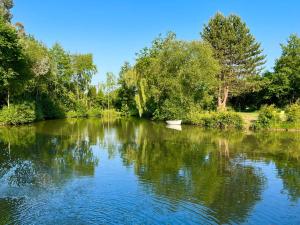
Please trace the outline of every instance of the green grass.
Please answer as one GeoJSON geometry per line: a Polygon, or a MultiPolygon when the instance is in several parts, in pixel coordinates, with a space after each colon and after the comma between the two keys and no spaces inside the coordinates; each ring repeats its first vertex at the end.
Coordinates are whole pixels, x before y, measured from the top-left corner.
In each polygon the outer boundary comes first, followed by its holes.
{"type": "MultiPolygon", "coordinates": [[[[273,123],[269,129],[280,130],[299,130],[300,128],[300,123],[290,123],[286,121],[286,115],[282,110],[279,114],[281,121],[276,123],[273,123]]],[[[258,118],[259,112],[255,111],[257,112],[237,112],[243,119],[245,124],[244,125],[246,129],[249,129],[252,123],[253,124],[258,118]]]]}
{"type": "Polygon", "coordinates": [[[245,123],[245,128],[247,128],[248,130],[252,123],[254,123],[258,118],[258,114],[260,113],[256,112],[237,112],[243,119],[245,123]]]}

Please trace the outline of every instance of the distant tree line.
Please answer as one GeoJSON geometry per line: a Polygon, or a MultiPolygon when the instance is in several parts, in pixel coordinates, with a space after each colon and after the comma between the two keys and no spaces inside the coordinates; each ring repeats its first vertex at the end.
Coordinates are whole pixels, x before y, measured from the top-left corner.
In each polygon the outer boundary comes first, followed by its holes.
{"type": "MultiPolygon", "coordinates": [[[[11,0],[0,0],[0,104],[5,110],[1,113],[4,120],[11,114],[19,114],[19,111],[28,110],[28,115],[23,115],[24,117],[28,116],[34,112],[34,119],[43,119],[63,117],[70,111],[85,111],[97,103],[97,88],[91,85],[91,80],[97,71],[92,54],[72,54],[64,49],[58,42],[49,48],[32,36],[26,33],[24,27],[21,23],[12,24],[10,10],[13,4],[11,0]]],[[[101,92],[99,94],[101,99],[101,92]]]]}
{"type": "Polygon", "coordinates": [[[194,110],[201,111],[226,111],[228,107],[238,111],[254,111],[266,104],[283,108],[298,101],[300,97],[300,38],[294,33],[288,39],[286,44],[281,44],[282,54],[275,62],[274,71],[264,71],[265,57],[263,50],[241,18],[235,15],[225,16],[218,12],[204,27],[201,33],[202,40],[196,41],[183,41],[176,39],[175,33],[168,33],[166,37],[160,37],[154,40],[151,47],[142,49],[138,55],[133,66],[125,63],[120,72],[118,96],[118,109],[128,109],[137,115],[161,119],[172,118],[182,118],[189,112],[194,110]]]}
{"type": "Polygon", "coordinates": [[[233,15],[225,16],[220,13],[216,13],[203,28],[200,40],[189,41],[177,40],[175,33],[169,32],[165,37],[160,36],[153,41],[151,46],[143,49],[138,53],[134,64],[125,63],[122,67],[118,79],[113,73],[107,73],[106,81],[96,86],[91,85],[91,80],[97,71],[92,54],[72,54],[65,50],[58,42],[49,48],[32,36],[26,33],[22,23],[12,24],[10,10],[13,6],[12,0],[0,0],[0,108],[0,123],[21,123],[35,120],[74,116],[98,115],[105,109],[119,112],[125,116],[133,116],[146,117],[160,120],[176,118],[186,119],[191,114],[215,111],[224,112],[231,108],[237,111],[252,111],[260,109],[264,105],[274,105],[281,108],[298,102],[300,97],[300,39],[296,34],[292,34],[288,39],[286,44],[281,44],[282,54],[275,62],[274,71],[264,71],[265,56],[259,43],[239,16],[233,15]]]}

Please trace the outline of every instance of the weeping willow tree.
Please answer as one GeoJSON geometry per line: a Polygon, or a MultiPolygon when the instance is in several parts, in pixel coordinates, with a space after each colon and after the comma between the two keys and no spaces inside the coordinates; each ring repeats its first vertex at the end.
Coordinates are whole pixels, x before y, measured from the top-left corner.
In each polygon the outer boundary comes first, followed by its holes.
{"type": "Polygon", "coordinates": [[[157,119],[171,119],[180,118],[188,112],[192,106],[203,108],[212,106],[213,99],[208,100],[208,96],[212,96],[213,92],[216,87],[216,81],[215,76],[219,69],[218,63],[213,57],[212,50],[209,45],[202,42],[188,42],[177,40],[175,33],[170,33],[164,38],[160,37],[155,39],[150,48],[144,48],[137,56],[136,62],[134,66],[127,69],[122,78],[126,81],[127,85],[133,87],[134,92],[136,107],[140,116],[153,117],[157,119]]]}
{"type": "Polygon", "coordinates": [[[145,79],[141,79],[138,84],[139,91],[135,96],[135,100],[139,114],[140,118],[141,117],[143,113],[146,108],[145,109],[147,98],[145,93],[146,81],[145,79]]]}

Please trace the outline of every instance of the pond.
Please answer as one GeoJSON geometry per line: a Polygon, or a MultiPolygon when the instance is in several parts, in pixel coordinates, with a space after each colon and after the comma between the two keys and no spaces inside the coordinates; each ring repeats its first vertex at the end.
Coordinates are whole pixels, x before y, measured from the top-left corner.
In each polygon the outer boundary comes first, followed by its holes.
{"type": "Polygon", "coordinates": [[[26,126],[0,128],[0,224],[182,224],[300,224],[300,133],[277,132],[269,133],[251,133],[210,131],[191,126],[182,126],[181,130],[168,128],[165,124],[141,120],[133,120],[103,121],[99,119],[69,119],[61,120],[45,121],[26,126]]]}

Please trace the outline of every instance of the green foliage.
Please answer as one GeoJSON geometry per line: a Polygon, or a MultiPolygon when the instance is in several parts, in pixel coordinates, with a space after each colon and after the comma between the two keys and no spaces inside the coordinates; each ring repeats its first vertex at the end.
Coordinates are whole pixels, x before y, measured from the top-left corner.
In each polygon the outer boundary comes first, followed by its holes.
{"type": "MultiPolygon", "coordinates": [[[[0,107],[6,104],[9,109],[11,103],[23,102],[28,100],[35,103],[36,120],[58,118],[65,117],[66,111],[75,111],[77,116],[86,116],[88,108],[97,104],[97,95],[95,88],[90,85],[92,77],[96,72],[96,68],[93,62],[93,58],[91,54],[71,54],[63,49],[57,42],[53,47],[49,49],[42,43],[38,41],[31,36],[25,34],[24,29],[21,24],[17,25],[20,29],[18,30],[6,21],[0,18],[0,107]]],[[[12,111],[6,110],[4,115],[8,116],[7,120],[10,121],[16,115],[9,117],[8,112],[14,113],[15,107],[12,111]]],[[[27,122],[27,120],[16,119],[17,123],[27,122]]],[[[4,5],[0,1],[0,9],[4,5]]]]}
{"type": "MultiPolygon", "coordinates": [[[[42,116],[43,119],[47,119],[64,118],[65,116],[65,111],[66,111],[62,103],[58,100],[49,98],[49,96],[43,96],[37,103],[38,107],[36,108],[40,110],[40,111],[39,115],[43,115],[42,116]]],[[[40,119],[41,117],[41,116],[39,117],[40,119]]]]}
{"type": "Polygon", "coordinates": [[[87,117],[101,117],[102,115],[102,111],[104,111],[100,108],[98,107],[94,107],[90,108],[87,112],[87,117]]]}
{"type": "Polygon", "coordinates": [[[13,0],[0,0],[0,19],[4,19],[6,22],[10,22],[12,17],[12,15],[10,11],[12,9],[13,5],[13,0]]]}
{"type": "Polygon", "coordinates": [[[131,65],[127,62],[125,62],[121,69],[119,76],[118,84],[120,85],[118,92],[115,107],[116,105],[116,108],[120,109],[122,113],[126,116],[131,115],[136,115],[138,114],[137,109],[137,102],[135,101],[136,91],[136,86],[137,76],[136,71],[132,69],[131,65]]]}
{"type": "Polygon", "coordinates": [[[154,40],[151,48],[145,49],[139,53],[136,63],[133,67],[128,69],[124,76],[128,87],[131,87],[135,96],[135,104],[138,110],[140,116],[146,116],[153,117],[157,119],[168,119],[178,117],[182,118],[184,113],[183,110],[188,111],[190,105],[198,104],[200,106],[205,107],[208,105],[207,101],[214,101],[206,97],[213,94],[217,85],[215,77],[219,69],[218,63],[213,57],[213,53],[211,47],[207,44],[195,41],[191,42],[179,41],[173,33],[169,33],[164,39],[160,37],[154,40]]]}
{"type": "Polygon", "coordinates": [[[274,72],[267,72],[263,76],[259,76],[264,60],[261,47],[240,17],[234,15],[224,16],[218,13],[205,25],[202,34],[203,41],[179,41],[174,33],[169,33],[164,37],[157,37],[149,48],[145,48],[137,54],[136,62],[132,65],[126,63],[122,66],[118,82],[113,73],[107,73],[105,82],[96,87],[90,84],[93,77],[98,70],[94,64],[92,54],[72,54],[57,43],[50,48],[26,33],[23,25],[19,23],[14,26],[10,23],[11,16],[10,11],[13,5],[11,0],[0,0],[0,92],[1,124],[20,124],[35,120],[69,117],[94,117],[113,118],[121,116],[126,117],[136,115],[162,120],[173,119],[179,119],[207,127],[224,128],[240,128],[242,123],[239,116],[234,113],[226,111],[222,113],[202,113],[225,108],[228,97],[233,108],[247,111],[258,108],[263,104],[274,104],[281,107],[289,106],[286,111],[286,121],[277,121],[274,107],[263,107],[258,120],[253,127],[264,128],[277,126],[295,126],[299,121],[299,106],[295,103],[300,97],[300,38],[295,34],[290,36],[286,45],[282,45],[282,56],[275,62],[274,72]],[[32,102],[32,104],[17,104],[25,101],[32,102]],[[32,119],[30,112],[34,112],[35,117],[32,119]],[[216,107],[216,100],[219,108],[216,107]]]}
{"type": "Polygon", "coordinates": [[[172,98],[170,99],[166,99],[163,103],[161,107],[157,108],[155,112],[154,111],[154,116],[153,118],[157,120],[170,120],[183,119],[185,118],[188,111],[187,105],[182,102],[180,102],[180,99],[176,99],[172,98]],[[181,107],[178,106],[182,105],[181,106],[181,107]]]}
{"type": "Polygon", "coordinates": [[[259,112],[258,119],[253,125],[252,127],[253,129],[270,128],[281,122],[281,119],[279,114],[277,110],[274,105],[266,105],[261,108],[259,112]]]}
{"type": "Polygon", "coordinates": [[[67,117],[72,117],[70,118],[74,117],[78,118],[79,117],[87,117],[88,115],[88,109],[86,105],[81,101],[76,103],[76,108],[75,106],[74,110],[71,110],[67,112],[67,117]]]}
{"type": "Polygon", "coordinates": [[[107,120],[111,119],[115,119],[120,117],[121,115],[122,114],[114,109],[104,109],[106,110],[102,110],[101,116],[103,119],[107,119],[107,120]]]}
{"type": "Polygon", "coordinates": [[[188,115],[188,122],[192,124],[199,125],[205,128],[229,129],[243,129],[244,125],[244,122],[242,118],[239,114],[232,112],[227,111],[223,112],[216,112],[206,113],[194,111],[190,111],[188,115]]]}
{"type": "Polygon", "coordinates": [[[257,85],[255,82],[248,82],[249,78],[257,75],[261,70],[264,63],[265,56],[262,54],[262,50],[259,43],[255,41],[255,37],[251,34],[249,29],[240,17],[232,14],[227,17],[218,12],[205,26],[201,34],[202,38],[210,44],[214,50],[214,55],[221,65],[221,70],[217,77],[219,83],[218,98],[218,107],[223,110],[226,106],[229,95],[237,95],[246,91],[255,89],[257,85]]]}
{"type": "Polygon", "coordinates": [[[123,104],[125,105],[122,105],[121,110],[121,115],[124,117],[130,117],[131,115],[130,109],[127,104],[123,104]]]}
{"type": "Polygon", "coordinates": [[[20,39],[14,27],[9,24],[5,22],[0,18],[0,89],[0,93],[6,95],[6,102],[9,107],[9,105],[11,96],[14,95],[19,94],[24,86],[24,82],[26,82],[30,75],[26,70],[28,65],[28,61],[25,57],[22,46],[21,47],[20,39]]]}
{"type": "Polygon", "coordinates": [[[72,110],[70,111],[69,111],[66,113],[66,117],[69,118],[76,118],[80,117],[79,113],[75,112],[77,111],[72,110]]]}
{"type": "Polygon", "coordinates": [[[261,78],[261,90],[250,93],[246,96],[242,96],[239,104],[243,105],[249,102],[255,105],[255,108],[259,108],[261,105],[268,104],[273,104],[278,107],[283,108],[298,101],[300,97],[300,42],[300,38],[296,34],[292,34],[288,39],[286,44],[281,44],[282,52],[281,56],[276,60],[274,68],[274,72],[265,72],[261,78]]]}
{"type": "Polygon", "coordinates": [[[295,34],[291,34],[286,44],[281,44],[282,52],[280,58],[276,60],[273,74],[269,72],[265,78],[269,81],[268,82],[264,89],[264,98],[270,103],[276,104],[278,106],[283,107],[289,104],[294,103],[300,98],[300,38],[295,34]]]}
{"type": "Polygon", "coordinates": [[[79,94],[80,89],[82,91],[86,90],[86,89],[91,81],[92,77],[97,71],[96,67],[93,62],[93,58],[92,54],[76,54],[72,56],[72,58],[73,68],[75,81],[76,83],[77,92],[78,98],[80,93],[79,94]]]}
{"type": "Polygon", "coordinates": [[[295,103],[295,104],[290,105],[287,107],[285,113],[286,111],[286,121],[292,123],[300,123],[300,105],[299,103],[295,103]]]}
{"type": "Polygon", "coordinates": [[[9,106],[11,107],[4,106],[0,111],[0,124],[11,125],[16,125],[34,122],[36,118],[35,108],[34,104],[30,103],[23,103],[21,104],[14,104],[9,106]]]}

